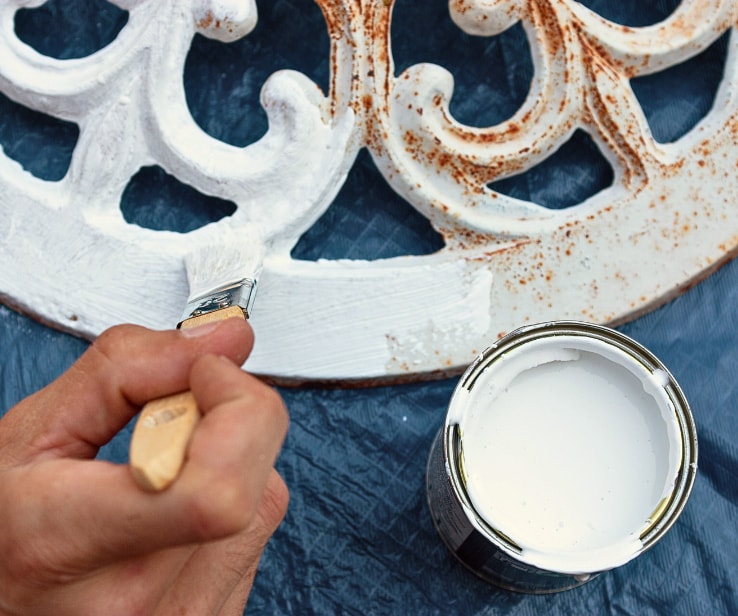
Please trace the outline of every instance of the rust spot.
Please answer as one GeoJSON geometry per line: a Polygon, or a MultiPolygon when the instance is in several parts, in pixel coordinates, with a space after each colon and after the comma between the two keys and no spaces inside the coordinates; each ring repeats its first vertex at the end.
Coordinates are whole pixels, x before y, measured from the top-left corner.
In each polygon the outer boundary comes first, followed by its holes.
{"type": "Polygon", "coordinates": [[[450,154],[443,152],[445,153],[441,153],[438,157],[438,163],[437,163],[439,167],[443,167],[448,166],[451,162],[452,158],[450,154]]]}
{"type": "Polygon", "coordinates": [[[215,19],[214,15],[213,15],[212,11],[207,11],[204,17],[197,22],[198,27],[202,29],[209,28],[213,23],[215,19]]]}

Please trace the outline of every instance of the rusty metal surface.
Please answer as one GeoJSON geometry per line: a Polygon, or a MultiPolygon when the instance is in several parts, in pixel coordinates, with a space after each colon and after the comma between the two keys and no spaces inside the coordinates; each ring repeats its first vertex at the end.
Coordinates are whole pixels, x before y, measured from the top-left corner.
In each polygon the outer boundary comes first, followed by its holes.
{"type": "Polygon", "coordinates": [[[58,181],[39,180],[5,155],[0,155],[0,234],[0,293],[6,302],[58,327],[90,337],[123,320],[164,328],[176,322],[187,295],[182,257],[191,247],[217,243],[224,229],[260,228],[268,252],[253,320],[258,344],[246,367],[281,381],[354,382],[404,381],[457,372],[491,341],[527,322],[563,317],[618,324],[669,300],[733,256],[738,246],[738,222],[732,211],[738,196],[738,169],[735,44],[731,35],[723,79],[710,112],[686,134],[670,144],[656,141],[631,86],[631,79],[671,68],[703,51],[736,23],[735,2],[686,0],[665,20],[652,26],[630,27],[610,22],[573,0],[451,0],[448,10],[458,27],[474,36],[493,37],[520,23],[526,32],[534,68],[529,94],[513,116],[488,128],[464,125],[449,110],[455,82],[446,68],[435,64],[416,64],[397,72],[392,57],[392,1],[319,0],[330,41],[330,83],[327,93],[297,71],[279,71],[265,82],[261,98],[270,126],[263,138],[239,148],[205,134],[188,111],[182,81],[183,67],[194,35],[229,42],[248,35],[259,21],[254,2],[119,0],[113,3],[129,12],[127,23],[112,43],[85,58],[60,60],[44,56],[19,40],[13,30],[14,15],[26,2],[15,0],[0,6],[0,92],[26,107],[79,125],[80,132],[68,173],[58,181]],[[435,254],[372,260],[301,261],[290,256],[299,239],[330,206],[361,148],[367,148],[387,183],[430,222],[446,244],[435,254]],[[186,233],[150,230],[126,222],[119,208],[122,192],[141,167],[154,164],[203,193],[236,203],[233,215],[186,233]],[[611,185],[570,208],[552,209],[503,194],[489,186],[538,166],[558,151],[578,131],[586,131],[614,172],[611,185]]]}

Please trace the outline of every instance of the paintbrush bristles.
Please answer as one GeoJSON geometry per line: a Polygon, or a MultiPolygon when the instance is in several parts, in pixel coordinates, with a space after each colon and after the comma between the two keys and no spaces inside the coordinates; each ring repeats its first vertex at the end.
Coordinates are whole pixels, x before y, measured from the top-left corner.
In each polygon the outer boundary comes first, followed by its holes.
{"type": "Polygon", "coordinates": [[[261,272],[264,252],[264,247],[258,236],[253,233],[246,232],[238,234],[230,233],[217,243],[198,248],[185,256],[185,262],[189,286],[189,301],[199,298],[226,284],[236,283],[244,279],[256,280],[261,272]]]}

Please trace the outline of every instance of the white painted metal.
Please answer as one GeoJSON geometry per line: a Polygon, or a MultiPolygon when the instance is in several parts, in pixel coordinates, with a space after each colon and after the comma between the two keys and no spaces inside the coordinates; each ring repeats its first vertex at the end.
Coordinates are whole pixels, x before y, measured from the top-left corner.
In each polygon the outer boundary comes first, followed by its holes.
{"type": "Polygon", "coordinates": [[[671,66],[699,52],[736,23],[736,3],[718,0],[685,0],[668,20],[647,28],[629,28],[607,22],[573,0],[451,0],[450,11],[458,26],[469,32],[489,37],[522,20],[531,46],[536,74],[522,109],[502,124],[482,129],[461,125],[448,111],[454,81],[442,67],[422,64],[395,76],[389,42],[392,0],[319,0],[332,41],[331,90],[325,94],[305,76],[290,70],[276,73],[265,82],[261,98],[270,123],[266,136],[245,148],[234,147],[208,136],[195,124],[186,105],[182,78],[184,62],[194,33],[229,41],[249,34],[258,17],[252,0],[117,0],[113,3],[129,11],[129,21],[113,43],[87,58],[60,61],[39,54],[14,36],[13,21],[17,8],[41,2],[7,0],[0,5],[0,91],[25,106],[79,124],[80,135],[67,176],[55,183],[35,178],[4,154],[0,155],[0,290],[4,300],[55,326],[90,337],[118,322],[135,322],[162,329],[176,323],[188,294],[182,256],[194,247],[217,243],[224,229],[260,229],[268,252],[253,320],[258,342],[246,368],[285,381],[390,381],[456,372],[501,334],[527,322],[561,317],[619,323],[666,301],[733,255],[738,245],[738,185],[736,44],[731,42],[723,80],[711,112],[683,138],[666,145],[654,141],[628,79],[671,66]],[[288,255],[301,236],[330,205],[361,147],[368,147],[388,183],[441,231],[447,246],[436,254],[369,261],[295,261],[288,255]],[[577,128],[587,130],[615,170],[614,185],[575,207],[555,211],[492,192],[488,183],[533,167],[561,146],[577,128]],[[238,207],[234,215],[187,234],[147,230],[124,221],[119,200],[130,178],[143,166],[153,163],[204,193],[233,201],[238,207]]]}

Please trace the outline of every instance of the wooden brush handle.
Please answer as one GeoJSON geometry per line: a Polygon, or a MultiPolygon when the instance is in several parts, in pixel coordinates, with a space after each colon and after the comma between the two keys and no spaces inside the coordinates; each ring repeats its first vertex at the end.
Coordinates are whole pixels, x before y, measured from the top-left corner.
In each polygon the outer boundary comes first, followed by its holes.
{"type": "Polygon", "coordinates": [[[142,488],[152,491],[162,490],[172,483],[182,467],[190,438],[200,418],[200,413],[193,395],[189,391],[151,401],[144,406],[135,426],[131,441],[129,458],[134,479],[142,488]]]}
{"type": "MultiPolygon", "coordinates": [[[[184,392],[151,401],[144,406],[136,423],[131,439],[129,457],[131,471],[136,482],[145,490],[158,491],[165,489],[175,480],[183,465],[190,438],[200,419],[200,413],[193,395],[189,392],[184,392]]],[[[244,313],[237,305],[185,320],[180,324],[181,328],[190,328],[235,316],[244,317],[244,313]]]]}

